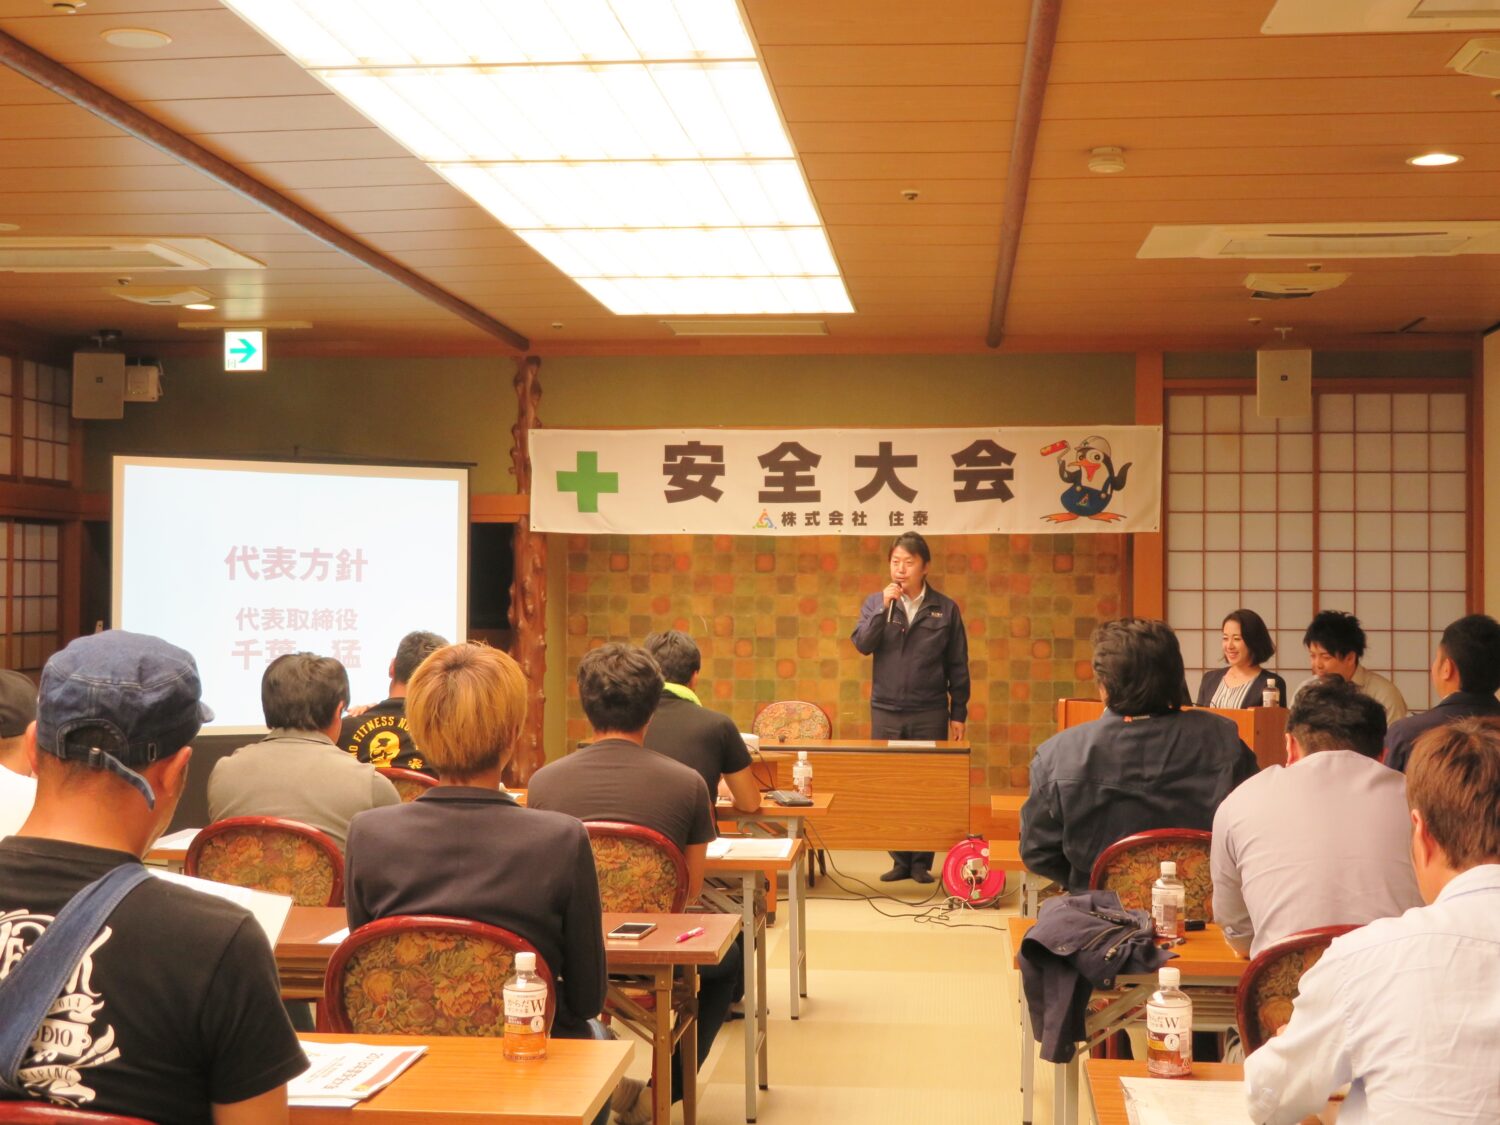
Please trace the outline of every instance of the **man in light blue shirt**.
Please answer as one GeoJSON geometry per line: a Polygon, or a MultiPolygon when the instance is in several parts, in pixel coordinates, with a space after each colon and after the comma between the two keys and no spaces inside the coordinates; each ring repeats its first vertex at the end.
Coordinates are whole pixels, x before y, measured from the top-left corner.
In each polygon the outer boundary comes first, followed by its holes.
{"type": "Polygon", "coordinates": [[[1350,1089],[1339,1116],[1340,1125],[1500,1122],[1500,815],[1500,721],[1472,718],[1430,732],[1418,741],[1407,772],[1414,869],[1425,906],[1373,922],[1334,941],[1322,958],[1303,976],[1291,1019],[1283,1032],[1246,1059],[1245,1080],[1249,1117],[1262,1125],[1289,1125],[1323,1109],[1329,1096],[1348,1083],[1350,1089]]]}

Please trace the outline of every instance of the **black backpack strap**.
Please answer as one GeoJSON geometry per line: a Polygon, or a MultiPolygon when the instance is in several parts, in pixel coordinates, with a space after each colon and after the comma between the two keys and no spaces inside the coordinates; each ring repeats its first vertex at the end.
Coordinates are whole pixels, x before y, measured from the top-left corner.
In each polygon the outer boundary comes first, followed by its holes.
{"type": "Polygon", "coordinates": [[[0,983],[0,1011],[7,1013],[0,1025],[0,1092],[10,1096],[24,1096],[17,1077],[22,1061],[44,1020],[78,963],[119,903],[138,885],[151,877],[141,863],[122,864],[80,890],[67,902],[21,960],[0,983]]]}

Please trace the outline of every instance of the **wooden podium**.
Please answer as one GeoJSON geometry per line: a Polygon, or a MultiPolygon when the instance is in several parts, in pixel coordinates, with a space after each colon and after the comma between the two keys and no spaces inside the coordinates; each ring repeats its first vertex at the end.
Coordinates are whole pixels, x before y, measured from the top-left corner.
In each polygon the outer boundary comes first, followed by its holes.
{"type": "MultiPolygon", "coordinates": [[[[1197,708],[1221,715],[1235,723],[1241,738],[1254,754],[1260,768],[1285,764],[1285,734],[1288,711],[1281,707],[1267,707],[1238,709],[1197,708]]],[[[1057,725],[1059,731],[1099,718],[1104,710],[1104,704],[1097,700],[1063,698],[1057,701],[1057,725]]]]}

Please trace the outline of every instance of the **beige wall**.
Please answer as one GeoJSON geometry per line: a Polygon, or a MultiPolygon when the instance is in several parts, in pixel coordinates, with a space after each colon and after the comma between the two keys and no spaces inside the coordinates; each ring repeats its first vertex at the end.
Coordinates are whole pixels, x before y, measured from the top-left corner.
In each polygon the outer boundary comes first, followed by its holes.
{"type": "Polygon", "coordinates": [[[226,375],[217,362],[175,359],[164,364],[164,397],[156,403],[127,404],[123,420],[87,424],[85,486],[97,492],[110,489],[110,457],[117,452],[194,456],[247,455],[312,459],[323,456],[377,460],[472,462],[471,489],[475,492],[514,493],[515,483],[510,471],[510,428],[515,419],[514,362],[507,358],[439,359],[275,359],[273,351],[270,372],[257,375],[226,375]]]}

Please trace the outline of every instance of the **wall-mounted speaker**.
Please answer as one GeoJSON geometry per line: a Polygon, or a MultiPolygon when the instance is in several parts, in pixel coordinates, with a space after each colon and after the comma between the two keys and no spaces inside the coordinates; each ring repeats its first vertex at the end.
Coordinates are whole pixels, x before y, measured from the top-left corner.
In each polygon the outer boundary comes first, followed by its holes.
{"type": "Polygon", "coordinates": [[[1262,349],[1257,352],[1257,413],[1262,418],[1309,417],[1312,413],[1311,379],[1312,375],[1312,349],[1262,349]]]}
{"type": "Polygon", "coordinates": [[[73,355],[72,415],[76,419],[123,419],[126,387],[126,358],[122,353],[99,352],[78,352],[73,355]]]}

